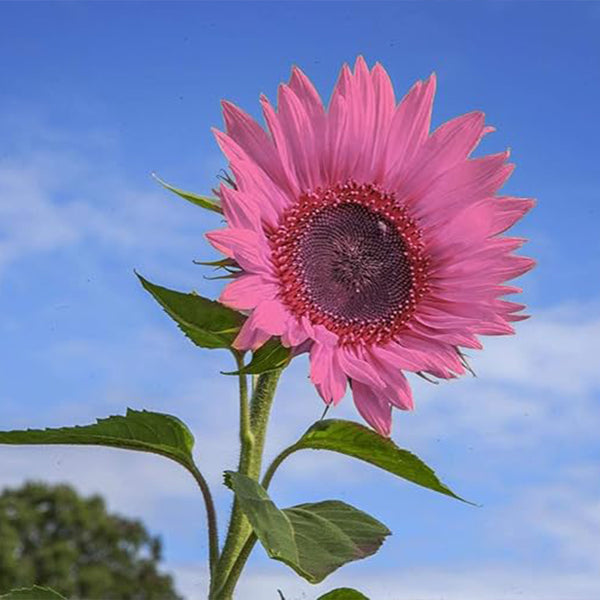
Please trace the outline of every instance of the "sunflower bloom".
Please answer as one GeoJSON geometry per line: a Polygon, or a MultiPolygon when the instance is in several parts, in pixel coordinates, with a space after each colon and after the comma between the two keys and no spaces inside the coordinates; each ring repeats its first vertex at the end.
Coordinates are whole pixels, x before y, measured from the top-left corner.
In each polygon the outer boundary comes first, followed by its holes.
{"type": "Polygon", "coordinates": [[[288,84],[279,87],[277,112],[264,96],[261,101],[268,132],[235,105],[223,102],[226,132],[214,131],[235,178],[235,189],[222,184],[219,193],[228,227],[206,234],[213,246],[240,265],[240,275],[222,291],[220,302],[250,314],[234,344],[240,350],[257,349],[271,337],[279,335],[284,346],[310,353],[310,377],[326,404],[338,404],[349,384],[356,407],[364,419],[381,434],[390,435],[392,407],[409,411],[414,405],[405,371],[449,379],[465,373],[461,348],[482,348],[477,336],[513,334],[512,322],[524,319],[523,305],[501,299],[521,289],[503,284],[531,269],[533,260],[513,254],[525,240],[501,235],[531,208],[534,200],[496,195],[513,170],[508,151],[479,158],[468,158],[482,137],[493,128],[484,125],[484,113],[472,112],[448,121],[430,134],[430,121],[436,76],[417,82],[398,104],[389,77],[380,63],[370,70],[360,56],[353,71],[344,65],[327,110],[310,80],[296,67],[288,84]]]}

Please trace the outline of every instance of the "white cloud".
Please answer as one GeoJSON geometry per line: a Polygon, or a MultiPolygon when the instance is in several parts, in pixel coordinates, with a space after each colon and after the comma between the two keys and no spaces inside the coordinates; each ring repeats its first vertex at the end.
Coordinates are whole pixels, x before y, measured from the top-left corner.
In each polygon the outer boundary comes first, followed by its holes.
{"type": "Polygon", "coordinates": [[[56,447],[10,447],[2,446],[2,486],[17,487],[25,480],[41,480],[52,483],[70,482],[84,495],[99,493],[105,497],[111,510],[150,521],[155,521],[169,501],[175,498],[195,498],[198,493],[193,479],[180,466],[161,457],[152,455],[106,448],[56,447]],[[135,480],[135,485],[130,484],[135,480]]]}
{"type": "Polygon", "coordinates": [[[0,165],[0,269],[4,268],[13,261],[24,255],[35,252],[48,252],[58,247],[76,242],[81,235],[67,217],[64,210],[50,201],[49,196],[57,182],[46,179],[45,175],[47,167],[34,162],[27,164],[8,163],[4,160],[0,165]]]}
{"type": "MultiPolygon", "coordinates": [[[[173,196],[172,203],[167,200],[169,194],[148,177],[134,185],[125,180],[124,174],[102,165],[109,158],[101,152],[98,160],[84,160],[81,154],[68,144],[62,144],[55,148],[0,160],[0,273],[17,261],[31,255],[51,252],[63,248],[81,249],[84,244],[97,243],[109,248],[112,256],[123,250],[133,257],[133,252],[158,256],[179,251],[183,257],[189,254],[190,247],[195,253],[203,249],[202,230],[218,226],[218,220],[208,216],[197,208],[194,221],[190,220],[189,208],[184,206],[185,202],[173,196]]],[[[91,144],[97,143],[92,135],[91,144]]]]}
{"type": "Polygon", "coordinates": [[[564,566],[584,568],[600,574],[600,501],[598,481],[600,480],[600,464],[582,462],[577,464],[557,469],[558,472],[550,482],[524,487],[517,498],[502,511],[503,530],[512,543],[522,546],[526,544],[533,547],[541,541],[547,545],[551,545],[560,555],[564,566]],[[518,525],[524,521],[529,526],[518,525]]]}
{"type": "Polygon", "coordinates": [[[476,356],[474,362],[482,378],[568,395],[587,393],[600,387],[600,370],[597,365],[600,352],[600,321],[597,310],[591,310],[591,305],[571,305],[534,315],[532,319],[519,325],[517,337],[487,340],[485,350],[476,356]]]}
{"type": "Polygon", "coordinates": [[[471,361],[478,378],[465,377],[435,386],[413,379],[416,409],[414,413],[397,416],[397,434],[421,445],[440,437],[476,441],[479,446],[499,447],[505,450],[521,451],[526,447],[533,448],[543,443],[595,444],[600,426],[600,412],[598,408],[598,392],[600,388],[600,371],[597,358],[600,354],[600,320],[596,317],[597,311],[592,309],[597,303],[581,304],[571,303],[535,313],[532,319],[519,325],[516,336],[486,339],[484,350],[472,353],[471,361]]]}

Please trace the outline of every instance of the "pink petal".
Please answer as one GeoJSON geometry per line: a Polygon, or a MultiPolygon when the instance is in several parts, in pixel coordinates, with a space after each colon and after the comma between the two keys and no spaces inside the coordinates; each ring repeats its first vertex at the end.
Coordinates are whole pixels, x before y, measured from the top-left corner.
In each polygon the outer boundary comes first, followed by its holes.
{"type": "Polygon", "coordinates": [[[353,379],[352,384],[353,398],[358,411],[365,420],[379,433],[384,436],[389,437],[391,433],[391,404],[383,397],[381,392],[377,392],[367,385],[353,379]]]}
{"type": "MultiPolygon", "coordinates": [[[[450,332],[440,332],[429,327],[425,327],[413,320],[407,324],[407,331],[398,336],[397,341],[388,344],[388,348],[392,349],[395,354],[403,358],[410,356],[415,360],[421,361],[418,369],[409,369],[415,371],[427,371],[438,377],[449,379],[454,377],[456,373],[463,373],[464,369],[456,355],[455,346],[459,345],[468,346],[462,343],[467,335],[450,332]]],[[[388,357],[391,363],[392,358],[388,357]]]]}
{"type": "Polygon", "coordinates": [[[303,104],[307,113],[310,117],[312,121],[317,123],[323,119],[325,114],[323,103],[318,93],[313,85],[306,75],[296,65],[292,70],[292,75],[289,84],[290,89],[295,93],[298,98],[303,104]]]}
{"type": "Polygon", "coordinates": [[[412,391],[406,378],[400,369],[396,366],[394,358],[390,356],[390,352],[376,346],[371,349],[379,373],[386,383],[385,393],[389,402],[398,408],[405,410],[412,410],[414,406],[412,391]]]}
{"type": "Polygon", "coordinates": [[[356,147],[358,151],[353,166],[354,178],[359,181],[368,181],[372,179],[373,144],[375,137],[375,130],[377,118],[377,100],[368,68],[363,56],[358,56],[355,65],[354,74],[351,78],[351,87],[347,97],[356,147]]]}
{"type": "Polygon", "coordinates": [[[261,216],[268,224],[275,225],[284,209],[289,205],[295,196],[277,184],[254,162],[248,157],[242,148],[238,146],[234,140],[221,132],[214,130],[215,135],[223,151],[229,159],[231,168],[235,177],[239,192],[222,186],[226,190],[224,200],[229,203],[228,208],[232,216],[239,220],[230,224],[236,227],[240,227],[242,223],[250,223],[244,227],[259,229],[261,216]]]}
{"type": "Polygon", "coordinates": [[[520,293],[522,291],[519,287],[499,285],[490,285],[484,282],[474,282],[470,285],[464,285],[457,287],[447,285],[445,286],[443,281],[430,282],[430,288],[432,297],[439,298],[443,300],[456,301],[474,300],[489,299],[508,294],[520,293]]]}
{"type": "Polygon", "coordinates": [[[427,353],[422,350],[403,346],[395,342],[390,342],[385,346],[372,347],[372,351],[379,360],[383,360],[392,365],[398,370],[402,369],[414,372],[426,370],[430,362],[427,353]]]}
{"type": "Polygon", "coordinates": [[[535,204],[535,200],[527,198],[503,197],[498,197],[495,204],[496,212],[492,228],[494,234],[498,234],[504,232],[524,216],[535,204]]]}
{"type": "Polygon", "coordinates": [[[375,387],[382,388],[386,385],[373,366],[365,358],[358,356],[355,349],[344,347],[339,347],[337,351],[341,367],[348,376],[354,380],[360,381],[366,384],[375,387]]]}
{"type": "Polygon", "coordinates": [[[254,309],[257,305],[266,300],[271,300],[275,298],[279,289],[276,283],[264,279],[261,275],[247,274],[243,274],[225,287],[219,297],[219,301],[233,309],[240,310],[247,310],[254,309]]]}
{"type": "MultiPolygon", "coordinates": [[[[436,377],[452,378],[455,372],[463,372],[459,367],[460,363],[457,359],[454,346],[431,336],[426,338],[406,332],[399,336],[399,341],[389,343],[385,346],[376,347],[371,350],[376,358],[400,371],[400,369],[416,373],[420,371],[435,372],[436,377]]],[[[412,396],[408,386],[405,392],[407,398],[412,396]]]]}
{"type": "Polygon", "coordinates": [[[442,331],[458,331],[476,326],[481,320],[473,316],[466,317],[455,315],[440,309],[434,311],[431,307],[423,308],[420,307],[413,317],[415,321],[424,325],[430,328],[442,331]]]}
{"type": "Polygon", "coordinates": [[[259,348],[271,337],[270,334],[254,326],[254,324],[250,317],[243,325],[232,345],[235,349],[243,351],[248,350],[255,350],[259,348]]]}
{"type": "Polygon", "coordinates": [[[277,227],[284,210],[290,206],[294,200],[290,195],[286,193],[260,170],[251,165],[240,165],[232,163],[232,169],[241,192],[253,199],[259,215],[266,224],[273,228],[277,227]]]}
{"type": "Polygon", "coordinates": [[[332,403],[335,405],[341,400],[345,393],[347,381],[347,377],[341,367],[334,347],[325,345],[320,343],[314,343],[311,348],[310,353],[310,370],[311,380],[317,388],[324,401],[328,404],[332,403]]]}
{"type": "Polygon", "coordinates": [[[479,142],[485,130],[483,113],[475,111],[448,121],[436,129],[421,147],[407,175],[410,181],[407,187],[420,189],[426,187],[427,183],[467,158],[479,142]]]}
{"type": "Polygon", "coordinates": [[[510,335],[515,334],[515,329],[506,322],[501,322],[495,323],[491,322],[483,323],[477,327],[477,333],[481,335],[487,335],[491,336],[496,335],[510,335]]]}
{"type": "Polygon", "coordinates": [[[350,172],[348,165],[351,154],[347,149],[352,146],[348,143],[349,122],[347,104],[347,102],[337,87],[333,93],[329,108],[326,132],[326,141],[324,157],[324,165],[326,181],[329,184],[334,184],[347,179],[350,172]]]}
{"type": "Polygon", "coordinates": [[[444,259],[448,252],[456,253],[458,248],[470,248],[479,247],[490,236],[495,214],[494,206],[488,200],[482,200],[469,206],[457,209],[450,214],[444,223],[428,223],[422,228],[425,233],[424,240],[430,257],[435,263],[429,272],[434,273],[438,270],[445,269],[447,265],[439,259],[444,259]]]}
{"type": "Polygon", "coordinates": [[[490,272],[495,275],[500,276],[503,282],[520,276],[532,269],[536,265],[536,261],[534,259],[527,257],[511,255],[502,259],[501,261],[497,261],[496,265],[490,267],[490,272]]]}
{"type": "Polygon", "coordinates": [[[312,83],[298,67],[293,67],[289,87],[294,93],[302,105],[311,123],[313,142],[314,155],[319,167],[315,174],[315,182],[322,186],[330,182],[326,180],[325,169],[325,165],[327,149],[327,117],[322,100],[312,83]]]}
{"type": "Polygon", "coordinates": [[[299,346],[309,339],[309,335],[300,321],[296,318],[291,318],[288,322],[286,331],[283,334],[281,339],[284,346],[289,347],[294,347],[299,346]]]}
{"type": "Polygon", "coordinates": [[[352,75],[349,67],[345,64],[342,68],[332,94],[328,115],[327,126],[327,135],[326,150],[324,158],[325,174],[329,176],[328,180],[329,184],[345,181],[352,176],[360,146],[356,138],[356,130],[353,115],[353,103],[350,95],[352,75]]]}
{"type": "Polygon", "coordinates": [[[353,74],[347,65],[343,66],[331,99],[328,117],[326,155],[324,163],[326,170],[325,176],[330,183],[342,182],[350,178],[362,182],[373,182],[376,178],[376,170],[383,171],[381,166],[394,102],[393,90],[385,72],[380,65],[370,74],[363,56],[358,56],[353,74]]]}
{"type": "Polygon", "coordinates": [[[401,102],[396,110],[391,125],[387,142],[386,159],[386,180],[391,181],[396,181],[401,179],[407,171],[412,160],[429,135],[433,99],[436,86],[436,77],[433,73],[425,83],[420,81],[415,84],[401,102]]]}
{"type": "Polygon", "coordinates": [[[302,319],[303,325],[309,333],[310,336],[321,344],[331,347],[336,346],[338,342],[338,336],[322,325],[318,324],[313,326],[310,325],[308,319],[304,318],[302,319]]]}
{"type": "Polygon", "coordinates": [[[298,197],[301,191],[302,191],[293,164],[293,157],[288,146],[287,133],[280,120],[279,117],[265,96],[261,96],[260,100],[263,110],[264,117],[274,142],[286,177],[290,184],[291,193],[293,197],[298,197]]]}
{"type": "Polygon", "coordinates": [[[278,119],[286,141],[287,149],[301,189],[306,190],[314,189],[322,184],[321,169],[321,157],[317,151],[316,133],[313,129],[313,122],[302,103],[290,87],[280,84],[278,99],[278,119]]]}
{"type": "Polygon", "coordinates": [[[258,230],[261,226],[260,221],[261,214],[254,200],[246,194],[234,190],[222,184],[219,190],[219,195],[222,205],[224,214],[228,224],[234,228],[258,230]]]}
{"type": "MultiPolygon", "coordinates": [[[[236,106],[227,101],[223,101],[222,105],[227,134],[244,152],[247,157],[258,166],[274,181],[285,189],[289,184],[273,142],[264,130],[253,118],[236,106]]],[[[232,161],[232,149],[222,147],[225,154],[232,161]]],[[[218,138],[220,145],[223,140],[218,138]]]]}
{"type": "Polygon", "coordinates": [[[260,303],[254,310],[241,329],[232,346],[239,350],[255,350],[264,344],[271,336],[281,336],[286,329],[288,321],[291,317],[282,304],[276,300],[267,300],[260,303]]]}
{"type": "Polygon", "coordinates": [[[391,81],[387,73],[380,63],[376,63],[371,72],[371,76],[376,105],[375,109],[376,121],[374,126],[373,141],[371,152],[371,162],[370,169],[373,174],[373,180],[381,184],[385,171],[385,155],[389,130],[395,109],[395,95],[391,81]]]}
{"type": "Polygon", "coordinates": [[[493,196],[509,177],[513,170],[514,166],[505,162],[508,157],[508,151],[480,158],[467,160],[459,163],[435,179],[421,182],[423,186],[417,187],[416,180],[407,181],[402,193],[410,196],[411,209],[418,218],[422,220],[425,226],[435,228],[449,219],[456,211],[470,206],[479,201],[493,196]]]}
{"type": "Polygon", "coordinates": [[[264,236],[255,231],[244,229],[230,228],[214,230],[205,234],[210,243],[218,250],[227,256],[235,259],[242,268],[246,271],[264,274],[266,276],[272,276],[273,268],[270,259],[268,244],[264,236]]]}
{"type": "Polygon", "coordinates": [[[436,129],[424,146],[422,152],[426,161],[431,163],[436,157],[442,166],[449,167],[467,158],[475,148],[479,142],[486,129],[484,125],[485,115],[480,111],[473,111],[450,120],[436,129]]]}

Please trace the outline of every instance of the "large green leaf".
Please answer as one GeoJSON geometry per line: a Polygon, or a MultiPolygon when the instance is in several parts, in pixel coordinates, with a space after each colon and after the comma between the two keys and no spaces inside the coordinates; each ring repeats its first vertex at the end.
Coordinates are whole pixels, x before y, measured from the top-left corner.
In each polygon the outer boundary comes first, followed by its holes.
{"type": "Polygon", "coordinates": [[[376,552],[390,532],[382,523],[363,512],[341,501],[328,501],[304,504],[281,510],[276,507],[262,486],[247,476],[238,473],[226,472],[226,482],[234,492],[242,510],[247,517],[256,535],[271,558],[285,563],[311,583],[317,583],[341,566],[349,562],[367,557],[376,552]]]}
{"type": "Polygon", "coordinates": [[[291,349],[283,346],[278,338],[271,338],[257,350],[253,353],[251,361],[239,371],[228,372],[222,373],[228,375],[251,374],[259,374],[286,367],[289,363],[291,359],[291,349]]]}
{"type": "Polygon", "coordinates": [[[192,434],[183,422],[174,416],[153,412],[128,409],[126,416],[113,416],[103,419],[99,419],[92,425],[36,430],[31,429],[0,432],[0,444],[31,445],[65,444],[70,445],[96,445],[154,453],[172,459],[192,471],[196,470],[192,456],[194,439],[192,434]]]}
{"type": "Polygon", "coordinates": [[[222,214],[223,212],[222,208],[218,199],[211,197],[197,195],[197,194],[179,189],[167,183],[163,180],[153,173],[152,175],[157,182],[170,191],[190,202],[205,209],[222,214]]]}
{"type": "Polygon", "coordinates": [[[369,600],[366,596],[354,589],[348,588],[338,588],[319,597],[317,600],[369,600]]]}
{"type": "Polygon", "coordinates": [[[297,443],[293,447],[294,451],[302,449],[329,450],[359,459],[419,485],[463,501],[468,502],[457,495],[438,479],[434,471],[420,459],[409,451],[399,448],[393,441],[362,425],[351,421],[329,419],[319,421],[312,425],[297,443]]]}
{"type": "Polygon", "coordinates": [[[218,302],[210,300],[194,293],[183,293],[171,290],[151,283],[140,275],[136,273],[142,285],[155,299],[189,339],[197,345],[204,348],[230,348],[245,319],[243,315],[229,308],[218,302]]]}
{"type": "Polygon", "coordinates": [[[0,600],[66,600],[63,596],[51,589],[46,587],[35,586],[28,588],[21,588],[13,590],[5,594],[0,596],[0,600]]]}

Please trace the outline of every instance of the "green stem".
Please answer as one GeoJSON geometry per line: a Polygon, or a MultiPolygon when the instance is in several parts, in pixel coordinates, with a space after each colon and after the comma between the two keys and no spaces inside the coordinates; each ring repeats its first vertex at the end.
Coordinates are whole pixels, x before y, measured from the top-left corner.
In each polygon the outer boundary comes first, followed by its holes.
{"type": "Polygon", "coordinates": [[[209,564],[211,576],[213,578],[216,569],[219,553],[218,533],[216,512],[212,496],[208,484],[199,470],[194,465],[193,469],[186,465],[198,484],[204,499],[206,509],[208,529],[209,547],[209,564]]]}
{"type": "Polygon", "coordinates": [[[231,598],[235,587],[238,581],[244,566],[255,545],[257,540],[257,537],[252,531],[246,540],[230,570],[228,577],[220,591],[219,599],[231,598]]]}
{"type": "Polygon", "coordinates": [[[300,448],[297,444],[295,444],[283,450],[272,462],[269,466],[263,478],[261,483],[262,487],[266,490],[268,488],[276,470],[285,459],[300,448]]]}
{"type": "MultiPolygon", "coordinates": [[[[236,542],[240,535],[243,515],[239,509],[238,502],[234,498],[227,534],[218,564],[217,570],[211,580],[211,591],[210,598],[222,598],[221,594],[215,595],[222,585],[227,566],[235,559],[236,542]]],[[[246,375],[240,373],[239,378],[239,418],[240,456],[238,466],[238,472],[246,474],[250,466],[251,450],[254,439],[250,424],[250,412],[248,404],[248,388],[246,375]]],[[[242,369],[244,365],[242,353],[234,352],[238,372],[242,369]]]]}
{"type": "Polygon", "coordinates": [[[254,444],[252,450],[251,470],[249,471],[248,475],[258,481],[261,471],[263,454],[267,428],[271,409],[276,390],[282,372],[282,368],[261,375],[258,380],[255,389],[252,400],[250,412],[250,422],[252,431],[254,435],[254,444]]]}
{"type": "MultiPolygon", "coordinates": [[[[240,576],[244,566],[257,540],[256,534],[251,533],[239,553],[221,590],[223,598],[228,598],[233,592],[233,590],[240,576]]],[[[296,443],[283,450],[271,463],[264,475],[261,484],[264,489],[267,490],[277,469],[285,459],[300,448],[296,443]]]]}
{"type": "MultiPolygon", "coordinates": [[[[245,376],[240,375],[240,430],[241,450],[238,471],[258,481],[260,476],[265,439],[270,412],[281,370],[261,374],[254,388],[249,412],[247,402],[247,385],[245,376]]],[[[234,499],[228,532],[211,587],[210,600],[229,600],[247,557],[238,559],[251,534],[251,528],[237,501],[234,499]],[[237,562],[240,566],[239,572],[233,574],[232,569],[237,562]]],[[[236,356],[239,370],[242,365],[241,357],[236,356]]]]}
{"type": "MultiPolygon", "coordinates": [[[[239,471],[245,473],[248,468],[251,450],[254,443],[254,436],[251,429],[250,418],[250,410],[248,404],[248,387],[246,375],[240,374],[239,379],[240,425],[239,430],[241,450],[240,457],[239,471]]],[[[238,370],[241,370],[243,366],[243,358],[241,354],[236,353],[236,359],[238,370]]]]}

